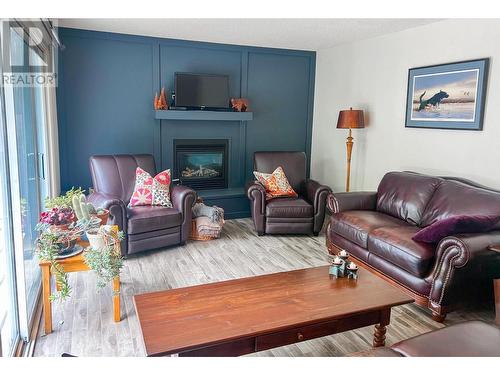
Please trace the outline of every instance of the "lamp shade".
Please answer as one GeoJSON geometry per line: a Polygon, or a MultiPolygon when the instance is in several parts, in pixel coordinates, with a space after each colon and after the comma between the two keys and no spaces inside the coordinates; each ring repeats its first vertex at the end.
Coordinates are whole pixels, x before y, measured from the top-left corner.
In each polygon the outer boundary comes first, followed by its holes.
{"type": "Polygon", "coordinates": [[[362,110],[354,110],[351,108],[348,110],[343,110],[339,112],[338,120],[337,124],[337,128],[343,129],[360,128],[364,128],[364,116],[362,110]]]}

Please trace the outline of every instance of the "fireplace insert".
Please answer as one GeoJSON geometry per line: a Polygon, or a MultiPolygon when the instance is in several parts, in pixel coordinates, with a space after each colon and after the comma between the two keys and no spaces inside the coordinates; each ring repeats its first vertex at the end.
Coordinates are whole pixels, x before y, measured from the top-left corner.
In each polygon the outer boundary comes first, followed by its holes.
{"type": "Polygon", "coordinates": [[[182,184],[199,190],[228,188],[228,140],[220,139],[176,139],[174,142],[174,170],[173,172],[174,178],[179,178],[182,184]]]}

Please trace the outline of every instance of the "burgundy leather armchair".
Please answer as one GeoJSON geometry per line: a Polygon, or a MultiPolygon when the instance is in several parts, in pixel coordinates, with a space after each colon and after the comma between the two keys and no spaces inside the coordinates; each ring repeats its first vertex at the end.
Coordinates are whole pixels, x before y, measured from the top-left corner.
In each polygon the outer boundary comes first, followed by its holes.
{"type": "Polygon", "coordinates": [[[90,167],[94,190],[87,199],[97,207],[108,209],[110,213],[109,223],[118,225],[125,235],[125,239],[122,244],[121,248],[123,256],[148,250],[160,248],[178,244],[185,244],[191,228],[192,207],[196,198],[194,190],[184,186],[171,186],[171,194],[172,208],[152,206],[127,207],[135,186],[135,173],[137,166],[154,176],[156,171],[153,155],[102,155],[90,157],[90,167]]]}
{"type": "Polygon", "coordinates": [[[470,300],[491,296],[491,278],[500,276],[499,255],[487,249],[491,245],[500,243],[500,225],[489,233],[459,234],[444,238],[437,244],[417,242],[411,239],[420,229],[444,218],[460,215],[485,215],[500,216],[500,192],[458,178],[429,176],[410,172],[390,172],[385,175],[376,192],[333,193],[328,196],[328,207],[332,214],[327,231],[327,247],[333,255],[340,249],[345,249],[366,266],[410,294],[418,304],[429,308],[437,321],[444,320],[446,313],[470,300]]]}
{"type": "Polygon", "coordinates": [[[292,187],[298,194],[299,198],[276,198],[266,202],[264,185],[256,181],[250,183],[247,187],[247,195],[251,202],[251,211],[256,231],[260,236],[266,233],[273,234],[308,234],[312,233],[317,236],[322,228],[326,209],[326,198],[332,189],[306,177],[306,155],[302,152],[255,152],[254,157],[254,170],[266,173],[272,173],[278,166],[282,167],[292,187]]]}
{"type": "Polygon", "coordinates": [[[500,328],[482,321],[475,320],[459,323],[440,329],[422,334],[399,342],[388,348],[383,347],[363,352],[354,353],[352,356],[357,357],[500,357],[500,328]]]}

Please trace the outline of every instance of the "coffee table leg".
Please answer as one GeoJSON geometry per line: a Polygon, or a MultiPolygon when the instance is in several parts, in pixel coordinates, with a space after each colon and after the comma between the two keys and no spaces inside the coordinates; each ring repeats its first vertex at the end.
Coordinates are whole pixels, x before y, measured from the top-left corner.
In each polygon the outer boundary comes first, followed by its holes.
{"type": "Polygon", "coordinates": [[[380,321],[379,323],[375,325],[374,337],[373,342],[373,347],[378,347],[385,346],[385,341],[387,328],[386,328],[390,323],[390,316],[391,310],[389,309],[385,309],[387,310],[382,310],[380,313],[380,321]]]}
{"type": "Polygon", "coordinates": [[[50,334],[52,331],[52,317],[50,296],[51,292],[50,273],[50,265],[45,265],[41,267],[42,269],[42,296],[43,302],[44,324],[44,328],[45,334],[50,334]]]}
{"type": "Polygon", "coordinates": [[[380,325],[382,324],[378,324],[376,325],[375,326],[375,330],[374,334],[373,347],[378,347],[385,346],[385,342],[386,326],[380,325]]]}

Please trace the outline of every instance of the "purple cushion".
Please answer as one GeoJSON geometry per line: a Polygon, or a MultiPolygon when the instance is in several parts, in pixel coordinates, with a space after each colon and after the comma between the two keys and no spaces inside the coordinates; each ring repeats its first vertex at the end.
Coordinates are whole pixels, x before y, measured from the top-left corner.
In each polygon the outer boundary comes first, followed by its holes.
{"type": "Polygon", "coordinates": [[[461,216],[452,216],[438,221],[418,231],[412,238],[413,240],[428,243],[436,243],[445,237],[452,235],[467,233],[478,233],[490,231],[500,221],[500,217],[479,215],[473,216],[459,215],[461,216]]]}

